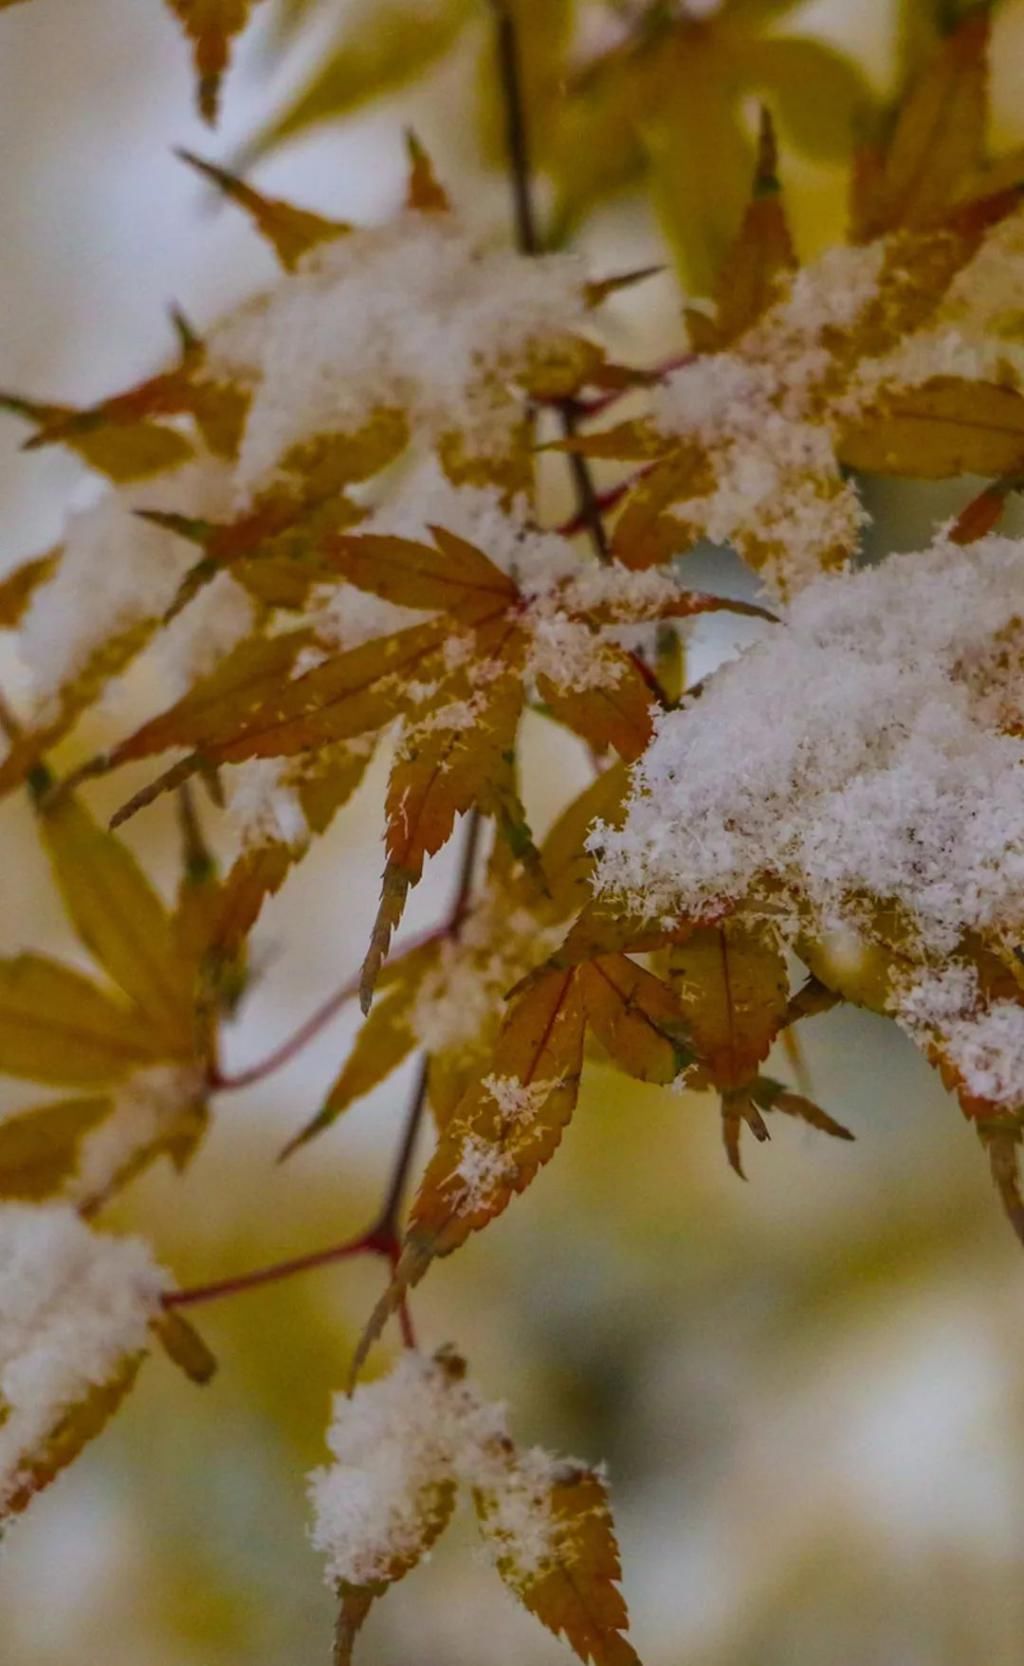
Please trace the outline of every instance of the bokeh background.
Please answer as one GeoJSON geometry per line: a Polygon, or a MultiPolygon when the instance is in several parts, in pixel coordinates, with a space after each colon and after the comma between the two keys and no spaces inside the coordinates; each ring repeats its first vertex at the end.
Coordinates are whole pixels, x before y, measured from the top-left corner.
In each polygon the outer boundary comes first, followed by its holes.
{"type": "MultiPolygon", "coordinates": [[[[497,1226],[433,1272],[414,1302],[426,1343],[456,1342],[488,1395],[509,1398],[516,1434],[610,1466],[635,1642],[647,1666],[1018,1666],[1024,1647],[1024,1264],[999,1213],[975,1139],[910,1044],[867,1015],[839,1011],[804,1029],[814,1094],[857,1133],[850,1147],[785,1124],[748,1156],[748,1186],[726,1171],[713,1102],[627,1085],[595,1063],[559,1158],[497,1226]]],[[[0,1666],[303,1666],[328,1659],[333,1603],[306,1539],[305,1472],[321,1459],[328,1406],[380,1283],[380,1269],[353,1262],[196,1312],[221,1371],[201,1392],[154,1360],[116,1422],[11,1534],[0,1564],[0,1666]]],[[[239,53],[215,142],[192,120],[189,70],[175,26],[155,0],[33,0],[0,23],[0,384],[53,399],[89,400],[147,373],[170,348],[167,305],[178,301],[201,324],[270,276],[270,261],[240,218],[216,210],[170,152],[177,143],[228,158],[301,79],[327,39],[316,17],[283,55],[273,43],[271,3],[239,53]]],[[[399,1077],[282,1169],[273,1158],[336,1071],[354,1022],[343,1017],[284,1073],[219,1105],[212,1136],[184,1181],[155,1171],[117,1209],[117,1223],[144,1229],[183,1283],[212,1278],[341,1238],[370,1218],[402,1114],[407,1082],[399,1077]]],[[[380,768],[260,923],[253,999],[227,1041],[230,1062],[245,1063],[283,1035],[358,965],[375,898],[382,775],[380,768]]],[[[503,180],[482,168],[461,100],[470,60],[458,52],[425,86],[301,139],[258,170],[265,187],[349,218],[383,218],[402,196],[401,127],[412,120],[480,227],[495,231],[508,213],[503,180]]],[[[514,1608],[463,1525],[370,1619],[361,1658],[391,1666],[553,1666],[569,1654],[514,1608]]],[[[80,475],[58,452],[19,454],[19,425],[0,418],[0,560],[5,566],[52,543],[80,475]]],[[[43,946],[75,957],[23,807],[0,806],[2,952],[43,946]]],[[[892,82],[896,32],[889,0],[823,2],[798,8],[801,28],[854,50],[880,95],[892,82]]],[[[589,222],[582,237],[601,272],[664,258],[654,221],[627,195],[589,222]]],[[[1023,141],[1024,4],[999,7],[993,85],[997,143],[1023,141]]],[[[624,350],[652,358],[678,339],[677,294],[668,276],[622,302],[613,318],[624,350]]],[[[879,548],[912,547],[969,487],[941,492],[905,489],[874,493],[879,548]]],[[[810,253],[842,220],[835,169],[783,157],[802,245],[810,253]]],[[[530,736],[529,807],[542,828],[582,770],[573,748],[537,731],[530,736]]],[[[152,812],[128,836],[166,879],[174,856],[171,822],[152,812]]],[[[443,910],[453,870],[442,857],[415,898],[410,931],[443,910]]],[[[71,750],[91,750],[112,718],[99,715],[71,750]]],[[[122,782],[93,798],[100,809],[125,794],[122,782]]],[[[708,660],[729,645],[709,635],[698,649],[708,660]]]]}

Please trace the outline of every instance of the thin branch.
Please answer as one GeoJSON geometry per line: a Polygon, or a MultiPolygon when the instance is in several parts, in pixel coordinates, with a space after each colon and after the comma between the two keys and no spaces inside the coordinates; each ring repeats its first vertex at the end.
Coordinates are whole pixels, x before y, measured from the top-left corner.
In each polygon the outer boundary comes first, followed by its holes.
{"type": "Polygon", "coordinates": [[[293,1061],[303,1050],[343,1009],[358,994],[359,980],[355,979],[348,982],[330,997],[282,1043],[254,1065],[236,1073],[212,1072],[208,1081],[209,1088],[217,1092],[241,1090],[264,1080],[293,1061]]]}
{"type": "MultiPolygon", "coordinates": [[[[609,543],[603,521],[601,503],[587,459],[578,452],[569,452],[568,457],[577,503],[577,518],[580,528],[588,533],[596,556],[601,563],[607,564],[611,558],[609,543]]],[[[559,412],[564,437],[569,440],[575,437],[581,412],[576,400],[568,399],[560,403],[559,412]]]]}
{"type": "MultiPolygon", "coordinates": [[[[515,19],[505,0],[490,0],[496,21],[496,51],[505,118],[505,135],[518,245],[522,253],[535,256],[541,249],[532,191],[530,149],[519,40],[515,19]]],[[[588,532],[597,558],[603,563],[610,561],[610,551],[601,513],[600,503],[587,460],[573,452],[568,459],[576,496],[580,529],[588,532]]],[[[571,398],[556,402],[564,437],[574,437],[582,408],[571,398]]]]}
{"type": "MultiPolygon", "coordinates": [[[[212,1091],[236,1091],[256,1084],[290,1063],[343,1009],[359,992],[359,979],[349,981],[333,994],[288,1037],[259,1062],[237,1073],[213,1073],[207,1081],[212,1091]]],[[[408,953],[451,934],[453,927],[450,920],[411,939],[402,952],[408,953]]]]}
{"type": "Polygon", "coordinates": [[[252,1290],[321,1267],[366,1253],[378,1254],[391,1258],[391,1247],[370,1232],[336,1245],[300,1256],[276,1262],[242,1274],[190,1288],[168,1292],[164,1298],[165,1307],[188,1307],[252,1290]]]}
{"type": "MultiPolygon", "coordinates": [[[[358,1236],[335,1245],[217,1281],[169,1293],[164,1299],[167,1307],[192,1306],[238,1294],[364,1254],[383,1255],[394,1269],[401,1253],[400,1218],[427,1100],[429,1055],[422,1054],[403,1129],[380,1211],[373,1225],[358,1236]]],[[[482,819],[477,810],[469,815],[453,900],[443,926],[423,935],[420,944],[445,936],[457,938],[468,909],[479,848],[482,819]]],[[[294,1057],[317,1030],[357,991],[354,982],[341,990],[261,1065],[235,1076],[218,1078],[220,1087],[240,1087],[262,1077],[294,1057]]],[[[404,1345],[415,1346],[415,1337],[407,1304],[403,1297],[398,1314],[404,1345]]]]}
{"type": "Polygon", "coordinates": [[[496,49],[505,120],[505,139],[512,188],[518,246],[524,254],[540,253],[540,242],[533,202],[529,142],[519,44],[516,22],[505,0],[490,0],[496,21],[496,49]]]}

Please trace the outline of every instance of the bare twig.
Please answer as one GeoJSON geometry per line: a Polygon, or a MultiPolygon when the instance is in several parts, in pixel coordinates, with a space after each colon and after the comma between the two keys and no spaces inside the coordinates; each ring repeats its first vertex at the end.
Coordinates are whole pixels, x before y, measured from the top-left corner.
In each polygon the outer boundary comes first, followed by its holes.
{"type": "MultiPolygon", "coordinates": [[[[525,104],[519,39],[515,19],[505,0],[490,0],[496,21],[496,51],[505,118],[505,135],[518,245],[522,253],[532,255],[541,253],[541,245],[533,199],[529,135],[525,104]]],[[[576,496],[580,529],[588,532],[596,555],[602,563],[610,560],[610,551],[601,513],[601,506],[587,460],[572,452],[568,459],[576,496]]],[[[584,409],[572,398],[556,402],[564,437],[572,438],[584,409]]]]}

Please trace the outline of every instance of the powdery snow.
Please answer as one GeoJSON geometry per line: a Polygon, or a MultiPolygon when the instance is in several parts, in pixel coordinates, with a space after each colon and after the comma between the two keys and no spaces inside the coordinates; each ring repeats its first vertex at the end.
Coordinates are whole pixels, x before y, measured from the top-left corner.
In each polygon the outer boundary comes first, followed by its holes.
{"type": "Polygon", "coordinates": [[[529,908],[509,908],[507,897],[499,887],[484,890],[462,922],[458,938],[446,938],[440,944],[437,961],[423,977],[408,1020],[419,1045],[431,1054],[472,1049],[500,1006],[503,996],[525,973],[554,950],[564,932],[560,925],[544,927],[529,908]]]}
{"type": "Polygon", "coordinates": [[[299,793],[301,769],[292,758],[256,758],[227,770],[226,809],[242,851],[280,842],[295,851],[301,851],[309,842],[311,836],[299,793]]]}
{"type": "Polygon", "coordinates": [[[478,1134],[468,1133],[463,1140],[459,1161],[454,1171],[458,1189],[453,1198],[455,1208],[461,1215],[471,1216],[482,1210],[493,1210],[504,1192],[515,1179],[518,1169],[515,1159],[478,1134]]]}
{"type": "Polygon", "coordinates": [[[117,1089],[112,1112],[86,1134],[79,1149],[77,1169],[66,1194],[77,1203],[102,1198],[138,1157],[172,1132],[191,1106],[202,1100],[204,1082],[202,1070],[198,1066],[166,1064],[151,1067],[134,1073],[117,1089]]]}
{"type": "Polygon", "coordinates": [[[62,554],[55,575],[34,593],[21,626],[18,650],[29,669],[41,719],[61,687],[85,669],[93,655],[120,633],[160,617],[173,601],[180,583],[197,558],[197,550],[179,536],[134,514],[137,507],[151,507],[214,520],[226,510],[230,490],[225,465],[208,460],[189,462],[173,472],[128,488],[106,487],[88,503],[70,514],[65,531],[62,554]]]}
{"type": "Polygon", "coordinates": [[[239,463],[238,482],[242,494],[266,485],[290,449],[321,433],[357,432],[380,411],[406,409],[419,432],[463,431],[482,454],[506,444],[515,412],[503,388],[528,356],[583,329],[587,323],[584,272],[576,257],[556,254],[530,260],[508,249],[479,249],[451,216],[410,211],[379,227],[359,231],[309,252],[298,271],[210,342],[213,369],[242,365],[257,383],[239,463]]]}
{"type": "Polygon", "coordinates": [[[312,1542],[325,1556],[327,1582],[360,1585],[395,1577],[416,1560],[426,1546],[429,1517],[446,1491],[460,1485],[478,1495],[485,1546],[505,1577],[520,1590],[530,1587],[557,1557],[570,1562],[574,1551],[571,1531],[554,1519],[551,1493],[567,1472],[584,1466],[558,1459],[538,1447],[519,1453],[509,1438],[505,1405],[486,1401],[473,1383],[464,1377],[461,1362],[443,1352],[433,1360],[407,1349],[386,1377],[357,1387],[351,1397],[336,1396],[327,1440],[336,1462],[311,1474],[309,1488],[314,1515],[312,1542]]]}
{"type": "Polygon", "coordinates": [[[528,1126],[536,1117],[561,1082],[555,1078],[534,1081],[526,1085],[514,1076],[491,1074],[483,1078],[481,1085],[498,1108],[503,1119],[511,1126],[528,1126]]]}
{"type": "Polygon", "coordinates": [[[997,1000],[986,1006],[974,967],[957,961],[924,974],[894,991],[894,1015],[903,1029],[924,1048],[936,1044],[943,1058],[954,1068],[971,1097],[1012,1110],[1024,1104],[1024,1007],[1005,999],[997,1000]]]}
{"type": "Polygon", "coordinates": [[[598,888],[646,917],[683,917],[759,895],[782,930],[797,931],[801,898],[821,929],[861,921],[865,896],[900,905],[927,955],[947,956],[967,931],[1020,930],[1024,865],[1024,742],[990,727],[991,702],[976,695],[980,665],[1011,683],[1016,663],[992,658],[1008,620],[1024,612],[1024,543],[991,537],[967,549],[942,541],[919,554],[895,556],[879,569],[818,580],[797,598],[783,622],[708,680],[699,698],[660,718],[650,749],[634,770],[632,797],[624,827],[594,832],[598,888]]]}
{"type": "Polygon", "coordinates": [[[782,594],[798,588],[818,575],[827,556],[832,566],[855,549],[865,517],[854,487],[841,476],[821,391],[833,360],[828,345],[837,332],[850,330],[876,294],[885,249],[878,243],[858,248],[832,250],[793,276],[788,293],[743,337],[742,351],[700,355],[671,373],[654,395],[653,423],[659,432],[694,441],[709,457],[714,479],[707,489],[672,507],[673,518],[716,543],[735,542],[755,559],[768,587],[782,594]]]}
{"type": "Polygon", "coordinates": [[[147,1246],[137,1238],[115,1238],[92,1232],[69,1206],[6,1203],[0,1207],[0,1432],[0,1511],[15,1494],[33,1458],[38,1456],[64,1413],[87,1396],[90,1389],[112,1382],[128,1359],[146,1347],[150,1322],[156,1315],[169,1278],[154,1262],[147,1246]]]}

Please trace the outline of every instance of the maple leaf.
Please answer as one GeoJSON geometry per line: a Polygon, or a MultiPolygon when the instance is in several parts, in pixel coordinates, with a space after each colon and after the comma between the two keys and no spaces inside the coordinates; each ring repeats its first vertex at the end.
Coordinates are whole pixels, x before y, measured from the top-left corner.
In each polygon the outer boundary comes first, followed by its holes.
{"type": "Polygon", "coordinates": [[[0,406],[32,423],[36,431],[25,444],[26,451],[61,443],[77,454],[84,463],[117,484],[129,484],[177,469],[204,444],[216,456],[231,458],[237,451],[249,399],[248,390],[210,367],[206,347],[179,312],[171,314],[180,341],[177,362],[129,388],[86,408],[40,402],[9,392],[0,394],[0,406]],[[192,437],[174,422],[183,416],[193,419],[192,437]]]}
{"type": "Polygon", "coordinates": [[[612,765],[574,798],[552,825],[539,850],[539,868],[518,861],[505,840],[495,841],[485,881],[468,908],[448,930],[392,958],[381,973],[378,1001],[357,1034],[352,1050],[314,1117],[286,1147],[286,1153],[327,1129],[350,1105],[389,1075],[418,1045],[428,1051],[428,1096],[439,1127],[444,1127],[475,1076],[480,1076],[489,1060],[503,1019],[507,991],[540,964],[562,934],[562,924],[588,892],[593,858],[584,845],[587,831],[597,816],[613,821],[625,792],[626,774],[621,765],[612,765]]]}
{"type": "Polygon", "coordinates": [[[955,197],[972,183],[987,161],[987,76],[991,24],[988,7],[979,7],[943,39],[938,40],[909,81],[885,142],[864,147],[854,179],[854,235],[863,240],[898,227],[920,227],[943,217],[955,197]]]}
{"type": "Polygon", "coordinates": [[[472,1083],[447,1120],[412,1204],[403,1248],[392,1282],[370,1319],[355,1356],[354,1374],[406,1289],[420,1280],[435,1257],[453,1252],[473,1233],[499,1215],[554,1154],[576,1105],[582,1067],[585,1018],[576,972],[552,970],[540,973],[509,1006],[492,1055],[490,1072],[472,1083]]]}
{"type": "Polygon", "coordinates": [[[770,126],[764,124],[753,201],[719,273],[710,317],[691,308],[688,317],[697,355],[669,374],[649,417],[564,442],[582,454],[641,460],[645,465],[622,504],[611,545],[620,559],[636,567],[661,562],[704,536],[731,544],[783,596],[855,552],[863,519],[855,490],[842,476],[843,467],[929,478],[971,471],[998,476],[1016,472],[1024,456],[1024,404],[991,277],[1004,221],[1011,241],[1020,217],[1016,189],[964,197],[967,160],[983,142],[986,22],[972,17],[942,46],[927,77],[953,77],[971,114],[951,129],[957,140],[934,148],[918,97],[938,108],[936,91],[912,93],[894,133],[882,192],[888,205],[864,219],[862,243],[846,251],[830,250],[813,264],[791,274],[791,246],[774,180],[770,126]]]}
{"type": "Polygon", "coordinates": [[[162,1152],[184,1164],[206,1128],[205,1083],[213,1040],[209,1024],[203,1024],[198,971],[205,952],[200,914],[189,931],[183,930],[184,899],[176,916],[168,912],[129,852],[113,835],[98,827],[80,803],[48,777],[36,775],[36,802],[40,831],[70,923],[109,981],[102,984],[49,958],[26,953],[0,963],[0,1070],[20,1078],[88,1091],[12,1114],[0,1126],[0,1198],[36,1198],[63,1195],[93,1209],[162,1152]]]}
{"type": "Polygon", "coordinates": [[[18,1514],[97,1435],[124,1398],[155,1336],[198,1378],[208,1376],[212,1361],[196,1335],[184,1321],[169,1321],[161,1305],[169,1280],[140,1239],[117,1239],[94,1232],[67,1206],[6,1203],[0,1206],[0,1239],[4,1271],[0,1279],[0,1425],[0,1518],[18,1514]]]}
{"type": "Polygon", "coordinates": [[[605,1484],[599,1473],[573,1465],[547,1466],[539,1478],[528,1454],[525,1461],[512,1458],[500,1482],[476,1489],[475,1500],[482,1531],[505,1583],[528,1610],[556,1635],[563,1635],[581,1660],[594,1662],[594,1666],[635,1666],[639,1658],[622,1633],[628,1623],[625,1603],[616,1585],[621,1573],[605,1484]],[[524,1558],[514,1530],[510,1531],[505,1523],[525,1508],[549,1513],[548,1545],[538,1557],[535,1545],[524,1558]]]}
{"type": "Polygon", "coordinates": [[[458,1357],[442,1351],[432,1361],[406,1353],[388,1379],[357,1387],[350,1399],[339,1396],[335,1402],[335,1418],[328,1437],[336,1463],[310,1476],[310,1494],[315,1514],[313,1544],[326,1553],[328,1578],[338,1591],[340,1602],[334,1658],[342,1666],[350,1662],[354,1640],[374,1600],[417,1565],[446,1526],[454,1508],[457,1486],[451,1419],[464,1406],[460,1386],[465,1367],[458,1357]]]}
{"type": "Polygon", "coordinates": [[[297,207],[283,200],[266,197],[248,183],[222,166],[204,159],[185,149],[178,149],[175,154],[218,188],[227,198],[236,203],[249,215],[256,229],[270,243],[284,271],[293,271],[304,254],[321,243],[329,242],[351,231],[352,226],[297,207]]]}
{"type": "Polygon", "coordinates": [[[615,1066],[639,1080],[668,1084],[680,1077],[693,1060],[692,1037],[686,1009],[669,986],[622,955],[598,957],[582,966],[579,976],[587,1019],[615,1066]]]}
{"type": "Polygon", "coordinates": [[[731,1167],[741,1179],[745,1178],[740,1155],[740,1140],[743,1127],[748,1127],[759,1141],[767,1141],[769,1132],[761,1113],[776,1110],[792,1116],[819,1130],[842,1140],[853,1140],[853,1134],[812,1101],[770,1078],[757,1075],[740,1087],[724,1090],[721,1097],[722,1130],[727,1157],[731,1167]]]}
{"type": "Polygon", "coordinates": [[[460,1484],[471,1490],[484,1543],[501,1576],[517,1598],[553,1632],[564,1635],[580,1658],[600,1666],[626,1666],[638,1659],[624,1637],[628,1615],[618,1587],[620,1567],[605,1483],[596,1471],[556,1459],[538,1448],[521,1452],[507,1433],[505,1407],[489,1405],[466,1377],[465,1361],[447,1347],[430,1359],[406,1350],[387,1376],[336,1399],[328,1440],[336,1462],[309,1477],[314,1515],[313,1542],[326,1556],[328,1581],[338,1589],[341,1602],[335,1658],[348,1664],[356,1635],[373,1602],[421,1561],[448,1523],[460,1484]]]}
{"type": "Polygon", "coordinates": [[[668,971],[698,1063],[687,1079],[690,1086],[713,1086],[724,1093],[741,1087],[751,1079],[767,1054],[788,1013],[788,981],[784,957],[767,936],[755,934],[734,919],[716,928],[697,928],[668,952],[668,971]]]}
{"type": "Polygon", "coordinates": [[[644,176],[689,291],[703,292],[719,268],[743,211],[744,192],[754,158],[740,113],[744,99],[755,91],[779,113],[788,139],[811,154],[845,154],[855,120],[871,109],[871,96],[858,68],[834,49],[800,34],[764,34],[764,9],[745,0],[727,0],[711,17],[698,19],[652,3],[639,8],[623,39],[602,55],[571,70],[569,111],[551,127],[550,150],[544,156],[556,179],[558,226],[569,227],[611,188],[644,176]],[[677,95],[680,84],[687,86],[686,100],[677,95]]]}
{"type": "Polygon", "coordinates": [[[419,880],[425,859],[446,843],[458,815],[478,806],[494,816],[508,836],[530,847],[512,770],[519,719],[531,678],[550,710],[598,750],[613,745],[627,760],[638,756],[652,733],[653,689],[635,660],[608,637],[625,625],[685,617],[720,607],[750,611],[745,604],[682,589],[668,574],[638,578],[619,566],[516,581],[469,541],[436,526],[433,546],[374,533],[327,535],[319,552],[341,578],[393,606],[442,614],[332,657],[281,685],[281,671],[296,668],[311,639],[302,631],[243,646],[177,706],[116,747],[105,768],[183,742],[197,749],[126,807],[134,809],[197,768],[259,757],[286,757],[382,728],[402,713],[405,719],[387,791],[386,862],[380,908],[362,978],[366,1006],[411,886],[419,880]]]}
{"type": "Polygon", "coordinates": [[[314,127],[355,110],[367,102],[398,89],[415,79],[450,47],[473,15],[472,0],[439,0],[426,12],[412,0],[366,0],[354,15],[347,10],[336,35],[301,88],[281,113],[260,129],[245,147],[245,160],[250,163],[314,127]]]}

